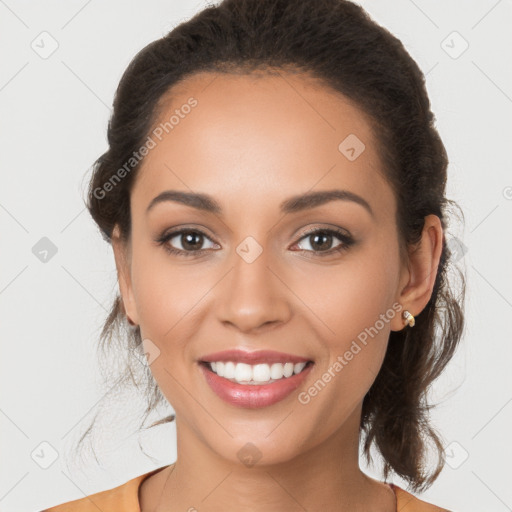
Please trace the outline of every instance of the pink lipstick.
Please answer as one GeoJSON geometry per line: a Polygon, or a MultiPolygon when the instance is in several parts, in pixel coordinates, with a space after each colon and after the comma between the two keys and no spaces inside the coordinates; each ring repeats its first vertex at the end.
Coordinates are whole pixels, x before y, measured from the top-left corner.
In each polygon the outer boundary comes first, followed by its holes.
{"type": "Polygon", "coordinates": [[[313,361],[304,357],[272,351],[263,351],[249,352],[241,350],[230,350],[211,354],[201,358],[199,366],[209,386],[222,400],[235,406],[254,409],[270,406],[286,398],[305,381],[313,365],[313,361]]]}

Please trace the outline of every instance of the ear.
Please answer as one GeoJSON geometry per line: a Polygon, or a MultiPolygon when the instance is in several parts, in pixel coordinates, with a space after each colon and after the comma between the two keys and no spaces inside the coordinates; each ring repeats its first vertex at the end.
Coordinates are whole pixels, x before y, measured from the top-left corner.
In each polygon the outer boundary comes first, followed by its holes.
{"type": "Polygon", "coordinates": [[[123,306],[125,313],[136,325],[139,323],[135,300],[134,298],[131,279],[131,254],[128,246],[128,242],[121,240],[119,227],[116,223],[113,230],[111,239],[117,272],[119,287],[123,306]]]}
{"type": "Polygon", "coordinates": [[[406,327],[402,314],[407,309],[414,317],[422,312],[431,297],[436,277],[442,250],[443,232],[441,222],[438,216],[432,214],[425,217],[425,221],[421,239],[409,252],[409,259],[408,268],[403,268],[398,294],[396,299],[403,307],[399,314],[394,317],[391,323],[391,329],[396,332],[406,327]]]}

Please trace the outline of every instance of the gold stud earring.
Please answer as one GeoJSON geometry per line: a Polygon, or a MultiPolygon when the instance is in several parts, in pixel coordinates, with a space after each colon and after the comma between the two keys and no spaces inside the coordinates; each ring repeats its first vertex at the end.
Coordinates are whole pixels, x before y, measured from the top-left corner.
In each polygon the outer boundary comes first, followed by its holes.
{"type": "Polygon", "coordinates": [[[404,325],[408,325],[407,324],[411,327],[413,327],[415,324],[415,319],[413,315],[407,310],[403,311],[404,325]]]}

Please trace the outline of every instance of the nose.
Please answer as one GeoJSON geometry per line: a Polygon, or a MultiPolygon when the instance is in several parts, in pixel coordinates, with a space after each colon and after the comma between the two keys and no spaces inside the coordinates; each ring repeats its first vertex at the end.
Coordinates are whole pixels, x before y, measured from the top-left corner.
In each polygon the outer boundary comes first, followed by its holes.
{"type": "Polygon", "coordinates": [[[288,322],[291,316],[290,291],[277,271],[269,266],[268,251],[264,250],[253,262],[248,262],[235,253],[233,260],[233,267],[224,281],[223,286],[219,287],[216,299],[218,320],[227,325],[235,327],[245,333],[253,333],[288,322]]]}

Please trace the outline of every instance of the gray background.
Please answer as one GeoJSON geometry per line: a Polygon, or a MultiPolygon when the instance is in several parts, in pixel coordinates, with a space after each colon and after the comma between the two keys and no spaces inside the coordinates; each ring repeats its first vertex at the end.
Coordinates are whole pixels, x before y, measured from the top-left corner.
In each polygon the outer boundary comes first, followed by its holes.
{"type": "MultiPolygon", "coordinates": [[[[88,455],[80,463],[71,459],[72,446],[104,400],[95,353],[98,334],[116,288],[114,260],[110,248],[101,238],[84,207],[83,199],[92,162],[106,149],[106,130],[113,95],[122,73],[136,52],[206,5],[197,1],[108,1],[28,2],[0,0],[0,95],[1,119],[0,255],[1,367],[0,426],[1,430],[0,511],[33,511],[118,485],[135,476],[175,461],[175,425],[157,427],[138,438],[153,461],[140,452],[132,418],[138,397],[121,396],[116,409],[108,405],[99,442],[100,465],[88,455]],[[41,258],[42,237],[48,237],[58,250],[41,258]]],[[[448,449],[448,464],[432,488],[422,498],[456,511],[503,511],[512,509],[510,424],[512,417],[511,337],[510,316],[512,304],[511,256],[512,206],[511,137],[512,89],[511,42],[512,4],[511,0],[451,1],[374,0],[361,2],[373,18],[400,38],[427,76],[427,84],[438,127],[450,157],[448,196],[459,203],[467,216],[464,229],[455,222],[449,231],[455,242],[464,244],[458,264],[467,270],[468,286],[465,336],[462,347],[433,390],[433,398],[442,402],[431,416],[448,449]]]]}

